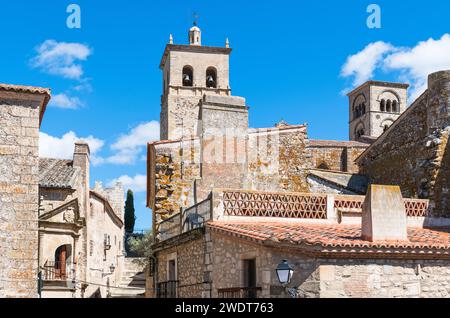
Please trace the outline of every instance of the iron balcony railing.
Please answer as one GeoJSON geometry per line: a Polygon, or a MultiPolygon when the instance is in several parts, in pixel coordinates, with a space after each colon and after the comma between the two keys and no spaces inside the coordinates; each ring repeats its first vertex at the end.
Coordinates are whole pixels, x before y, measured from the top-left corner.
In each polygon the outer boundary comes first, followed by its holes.
{"type": "Polygon", "coordinates": [[[179,281],[168,281],[166,282],[162,282],[157,284],[157,298],[177,298],[178,296],[178,289],[179,281]]]}
{"type": "Polygon", "coordinates": [[[213,218],[212,217],[211,199],[210,197],[182,211],[182,233],[187,232],[194,229],[203,227],[206,222],[213,218]]]}
{"type": "Polygon", "coordinates": [[[238,287],[236,288],[230,288],[218,289],[218,298],[230,298],[228,299],[245,298],[250,299],[254,298],[258,298],[258,294],[263,289],[260,287],[238,287]]]}
{"type": "Polygon", "coordinates": [[[45,281],[62,281],[71,280],[75,279],[75,268],[72,263],[62,262],[46,261],[42,269],[42,279],[45,281]]]}

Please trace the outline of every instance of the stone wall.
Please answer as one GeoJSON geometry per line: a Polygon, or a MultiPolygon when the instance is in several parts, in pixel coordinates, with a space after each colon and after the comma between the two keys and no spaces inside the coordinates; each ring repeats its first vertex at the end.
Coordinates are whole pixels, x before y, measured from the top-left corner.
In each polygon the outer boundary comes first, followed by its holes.
{"type": "Polygon", "coordinates": [[[326,259],[308,256],[292,250],[285,250],[266,247],[219,234],[213,233],[213,271],[212,275],[213,287],[213,297],[217,297],[219,288],[243,287],[243,261],[247,259],[256,259],[257,287],[263,288],[257,297],[289,297],[279,285],[276,275],[275,268],[283,259],[287,259],[295,270],[291,286],[298,286],[299,297],[304,298],[350,298],[369,298],[420,297],[424,298],[439,297],[450,298],[450,260],[421,260],[405,259],[399,260],[381,259],[377,260],[369,259],[326,259]]]}
{"type": "Polygon", "coordinates": [[[212,297],[218,297],[218,290],[229,288],[240,288],[244,287],[244,260],[256,259],[256,285],[263,289],[258,293],[258,297],[267,297],[276,298],[288,296],[285,291],[281,287],[278,281],[275,270],[276,266],[285,258],[298,269],[291,285],[299,287],[299,292],[301,297],[318,297],[320,294],[320,285],[318,268],[318,264],[316,260],[299,254],[284,253],[280,250],[270,248],[225,236],[211,232],[214,246],[212,256],[212,297]]]}
{"type": "Polygon", "coordinates": [[[181,298],[201,298],[204,288],[205,260],[205,240],[203,236],[199,238],[191,240],[170,248],[165,249],[157,253],[158,263],[157,267],[158,273],[157,275],[159,283],[168,281],[169,279],[167,271],[168,261],[171,260],[175,260],[177,270],[176,279],[178,282],[178,296],[181,298]]]}
{"type": "Polygon", "coordinates": [[[247,132],[247,114],[244,100],[239,109],[231,111],[217,105],[210,105],[214,99],[233,100],[237,97],[210,97],[205,99],[210,102],[202,112],[204,137],[179,141],[156,142],[148,146],[148,204],[153,210],[155,233],[160,222],[180,212],[180,208],[186,208],[204,200],[214,188],[230,188],[268,191],[311,192],[310,185],[307,179],[308,170],[316,167],[321,162],[326,162],[330,169],[355,171],[358,167],[351,163],[365,148],[364,144],[353,146],[340,142],[332,142],[337,145],[325,147],[311,146],[307,136],[307,127],[303,125],[264,129],[252,129],[247,132]],[[232,132],[228,131],[233,126],[232,132]]]}
{"type": "Polygon", "coordinates": [[[278,191],[309,192],[306,181],[307,170],[311,165],[306,151],[307,131],[306,126],[302,125],[293,127],[261,129],[250,131],[247,151],[249,160],[248,164],[245,188],[253,190],[270,191],[278,191]]]}
{"type": "Polygon", "coordinates": [[[450,269],[450,262],[447,260],[429,260],[425,261],[411,260],[350,260],[321,260],[320,273],[320,277],[321,297],[346,298],[344,297],[361,298],[366,298],[368,297],[377,298],[450,298],[450,281],[449,277],[450,269]]]}
{"type": "Polygon", "coordinates": [[[148,175],[149,181],[149,205],[153,211],[153,224],[155,228],[158,223],[176,213],[180,212],[180,208],[189,206],[194,204],[194,180],[200,177],[200,162],[194,157],[199,155],[199,140],[192,140],[183,142],[172,142],[157,144],[149,147],[149,157],[151,158],[148,163],[151,170],[148,175]]]}
{"type": "Polygon", "coordinates": [[[367,148],[363,146],[348,146],[344,145],[346,142],[331,141],[337,145],[329,146],[317,146],[311,145],[307,147],[310,168],[314,168],[321,169],[355,173],[359,173],[359,169],[354,160],[367,148]],[[342,143],[342,145],[338,144],[342,143]]]}
{"type": "Polygon", "coordinates": [[[48,97],[48,92],[41,94],[22,93],[1,89],[0,94],[0,255],[0,298],[7,297],[37,297],[38,249],[38,171],[39,167],[38,150],[40,119],[48,97]]]}
{"type": "Polygon", "coordinates": [[[430,198],[430,206],[434,216],[449,216],[450,195],[448,189],[450,178],[450,154],[448,141],[450,130],[448,104],[450,72],[440,72],[430,75],[429,89],[411,105],[407,111],[356,161],[360,167],[361,173],[368,175],[373,183],[382,184],[400,185],[404,197],[430,198]]]}
{"type": "Polygon", "coordinates": [[[85,262],[80,266],[86,266],[86,280],[90,283],[85,292],[85,297],[90,297],[99,290],[102,298],[107,296],[108,290],[105,286],[109,283],[110,286],[118,286],[122,274],[124,258],[124,248],[123,244],[124,230],[124,226],[121,220],[117,218],[116,213],[108,207],[104,198],[92,192],[91,191],[90,202],[90,212],[87,219],[86,232],[88,251],[85,262]],[[112,264],[116,267],[112,274],[110,269],[112,264]],[[105,248],[105,238],[109,244],[109,248],[105,248]]]}

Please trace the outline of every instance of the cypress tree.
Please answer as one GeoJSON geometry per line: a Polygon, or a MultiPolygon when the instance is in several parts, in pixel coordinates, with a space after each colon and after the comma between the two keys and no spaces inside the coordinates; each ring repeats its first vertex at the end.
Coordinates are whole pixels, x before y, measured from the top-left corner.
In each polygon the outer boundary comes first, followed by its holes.
{"type": "Polygon", "coordinates": [[[127,198],[125,204],[125,217],[124,215],[125,221],[125,229],[126,233],[133,233],[136,219],[135,215],[134,200],[134,195],[132,191],[133,190],[128,190],[127,194],[127,198]]]}

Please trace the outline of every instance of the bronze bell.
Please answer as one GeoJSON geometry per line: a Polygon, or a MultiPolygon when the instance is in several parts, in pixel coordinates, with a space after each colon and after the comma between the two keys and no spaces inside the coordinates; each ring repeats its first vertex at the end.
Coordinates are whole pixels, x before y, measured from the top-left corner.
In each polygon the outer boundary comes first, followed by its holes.
{"type": "Polygon", "coordinates": [[[212,77],[211,75],[207,77],[207,83],[208,87],[215,87],[215,81],[213,77],[213,75],[212,77]]]}
{"type": "Polygon", "coordinates": [[[189,75],[187,74],[185,74],[183,78],[183,82],[186,84],[190,85],[191,84],[191,80],[189,75]]]}

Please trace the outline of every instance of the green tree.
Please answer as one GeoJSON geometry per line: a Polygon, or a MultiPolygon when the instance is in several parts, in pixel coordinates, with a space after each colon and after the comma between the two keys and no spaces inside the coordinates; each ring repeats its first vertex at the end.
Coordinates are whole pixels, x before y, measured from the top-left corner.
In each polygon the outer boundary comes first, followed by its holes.
{"type": "Polygon", "coordinates": [[[134,236],[128,238],[128,242],[129,249],[132,253],[133,256],[138,257],[147,257],[152,255],[152,252],[151,247],[153,243],[153,235],[151,231],[147,231],[143,236],[136,237],[134,236]]]}
{"type": "Polygon", "coordinates": [[[135,215],[134,200],[134,195],[132,191],[133,190],[128,190],[127,194],[127,198],[125,204],[125,217],[124,215],[125,221],[125,229],[126,233],[133,233],[136,219],[135,215]]]}

